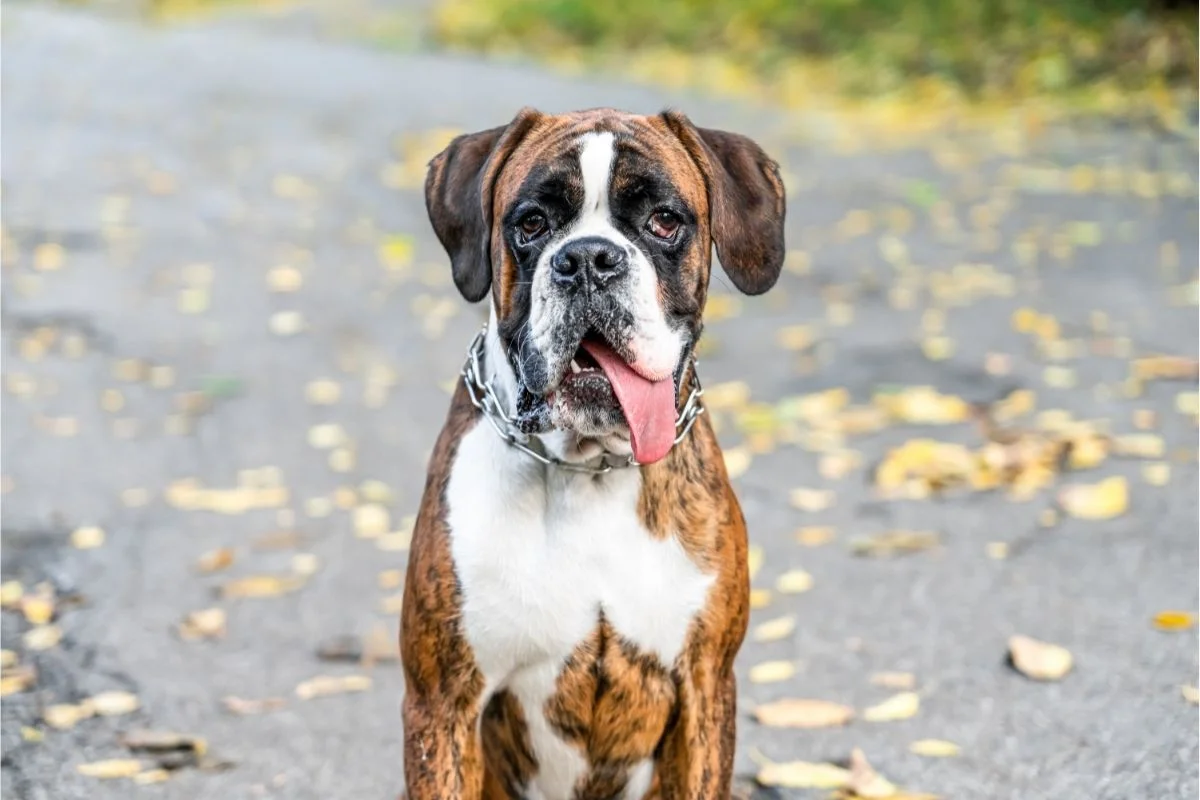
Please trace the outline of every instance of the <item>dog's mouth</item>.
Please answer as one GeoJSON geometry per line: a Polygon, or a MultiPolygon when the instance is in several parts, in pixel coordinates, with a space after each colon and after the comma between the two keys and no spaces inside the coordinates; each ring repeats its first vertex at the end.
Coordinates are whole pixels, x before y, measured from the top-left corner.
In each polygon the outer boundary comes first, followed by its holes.
{"type": "Polygon", "coordinates": [[[664,457],[673,445],[675,436],[676,394],[674,379],[670,376],[662,380],[653,380],[643,375],[595,332],[589,331],[582,339],[558,386],[547,398],[552,406],[565,406],[568,412],[582,412],[594,417],[614,416],[622,418],[628,427],[634,459],[643,464],[652,463],[664,457]]]}

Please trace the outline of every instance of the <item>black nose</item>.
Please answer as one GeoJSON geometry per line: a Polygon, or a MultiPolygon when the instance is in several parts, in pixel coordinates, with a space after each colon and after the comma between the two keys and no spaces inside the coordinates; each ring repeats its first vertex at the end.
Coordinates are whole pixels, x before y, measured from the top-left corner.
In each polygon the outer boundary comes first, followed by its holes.
{"type": "Polygon", "coordinates": [[[627,252],[619,244],[598,236],[591,236],[570,241],[557,251],[551,259],[551,266],[554,280],[561,285],[578,285],[584,281],[588,281],[597,288],[603,288],[611,281],[625,274],[628,266],[627,252]]]}

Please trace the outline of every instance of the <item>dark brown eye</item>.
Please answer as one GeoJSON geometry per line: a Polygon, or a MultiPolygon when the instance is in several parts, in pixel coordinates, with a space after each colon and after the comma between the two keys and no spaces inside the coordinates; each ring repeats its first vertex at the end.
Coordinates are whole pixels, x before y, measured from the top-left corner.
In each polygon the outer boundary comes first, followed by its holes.
{"type": "Polygon", "coordinates": [[[528,242],[537,238],[547,229],[547,220],[543,214],[536,212],[532,212],[523,216],[519,221],[518,225],[525,241],[528,242]]]}
{"type": "Polygon", "coordinates": [[[680,225],[680,219],[673,213],[665,210],[656,212],[650,216],[646,228],[653,235],[661,239],[670,239],[674,236],[680,225]]]}

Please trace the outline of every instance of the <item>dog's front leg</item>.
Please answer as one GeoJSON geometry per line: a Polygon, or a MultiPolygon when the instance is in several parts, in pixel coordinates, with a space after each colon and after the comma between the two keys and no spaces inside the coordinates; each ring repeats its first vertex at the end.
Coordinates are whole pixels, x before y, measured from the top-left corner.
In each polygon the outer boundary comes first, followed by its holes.
{"type": "Polygon", "coordinates": [[[405,771],[407,792],[406,800],[477,800],[482,797],[484,772],[482,755],[477,733],[477,714],[467,713],[434,700],[408,693],[403,702],[403,719],[405,731],[405,771]]]}
{"type": "Polygon", "coordinates": [[[715,664],[694,664],[681,682],[679,700],[679,715],[668,733],[656,767],[660,800],[726,800],[730,797],[735,743],[736,713],[736,680],[731,667],[715,664]]]}

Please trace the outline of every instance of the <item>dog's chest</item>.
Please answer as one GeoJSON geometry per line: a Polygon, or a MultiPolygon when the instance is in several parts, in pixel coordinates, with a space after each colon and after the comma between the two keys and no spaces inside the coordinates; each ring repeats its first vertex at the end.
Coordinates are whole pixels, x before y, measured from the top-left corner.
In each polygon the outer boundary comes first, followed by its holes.
{"type": "Polygon", "coordinates": [[[654,538],[643,526],[636,512],[641,482],[637,470],[617,471],[599,479],[553,470],[548,475],[529,458],[507,447],[485,423],[463,436],[447,490],[448,518],[454,564],[461,589],[463,628],[489,692],[508,689],[522,707],[540,768],[535,788],[543,797],[567,796],[586,775],[593,751],[569,731],[572,718],[602,715],[598,693],[584,691],[581,685],[599,674],[652,689],[644,699],[655,716],[670,704],[668,674],[713,580],[696,566],[674,537],[654,538]],[[574,698],[587,697],[588,708],[570,708],[574,698]]]}

